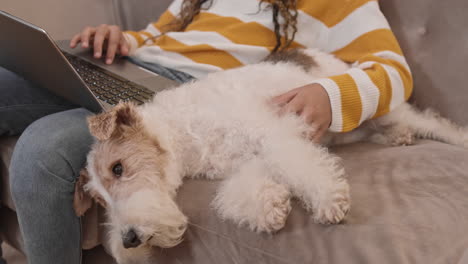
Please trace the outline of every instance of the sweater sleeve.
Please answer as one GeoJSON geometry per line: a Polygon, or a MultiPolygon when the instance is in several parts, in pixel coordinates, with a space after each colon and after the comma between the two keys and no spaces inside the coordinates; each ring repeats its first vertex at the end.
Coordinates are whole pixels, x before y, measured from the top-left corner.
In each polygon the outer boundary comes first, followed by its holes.
{"type": "Polygon", "coordinates": [[[152,39],[162,34],[165,30],[165,26],[169,25],[172,22],[179,11],[181,3],[181,0],[174,0],[171,4],[167,10],[160,16],[158,20],[147,25],[146,29],[139,31],[125,31],[124,36],[128,43],[130,47],[130,56],[134,53],[136,49],[146,44],[151,44],[153,43],[152,39]]]}
{"type": "MultiPolygon", "coordinates": [[[[375,1],[374,8],[366,8],[366,12],[360,12],[360,19],[344,19],[341,23],[350,23],[346,27],[353,28],[352,32],[337,31],[337,36],[329,35],[329,41],[338,40],[345,45],[331,52],[336,56],[344,61],[352,64],[352,68],[343,74],[317,80],[316,82],[322,85],[329,95],[332,111],[332,122],[329,130],[335,132],[347,132],[356,128],[364,121],[384,115],[407,100],[411,94],[413,86],[413,82],[410,70],[397,41],[386,20],[375,1]],[[351,41],[346,41],[347,34],[351,41]],[[363,33],[356,36],[357,31],[363,33]]],[[[337,43],[330,43],[331,47],[337,43]]]]}

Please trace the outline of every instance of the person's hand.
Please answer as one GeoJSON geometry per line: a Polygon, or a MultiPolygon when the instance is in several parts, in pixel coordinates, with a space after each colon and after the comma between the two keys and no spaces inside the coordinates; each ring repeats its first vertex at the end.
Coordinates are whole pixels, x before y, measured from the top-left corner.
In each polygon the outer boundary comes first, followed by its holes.
{"type": "Polygon", "coordinates": [[[319,84],[310,84],[295,89],[275,97],[271,101],[272,103],[277,105],[280,107],[279,114],[281,115],[287,113],[295,113],[300,116],[302,116],[309,125],[316,131],[310,135],[310,139],[319,144],[321,137],[325,134],[331,123],[332,117],[331,106],[328,94],[324,88],[319,84]]]}
{"type": "Polygon", "coordinates": [[[94,58],[101,58],[104,50],[106,50],[106,58],[105,62],[108,64],[112,63],[114,59],[116,54],[120,54],[124,56],[128,55],[129,51],[129,45],[126,40],[119,26],[113,25],[106,25],[104,24],[97,27],[85,27],[82,32],[75,35],[72,39],[70,43],[70,47],[75,48],[81,41],[81,46],[84,48],[88,48],[90,47],[94,49],[94,58]]]}

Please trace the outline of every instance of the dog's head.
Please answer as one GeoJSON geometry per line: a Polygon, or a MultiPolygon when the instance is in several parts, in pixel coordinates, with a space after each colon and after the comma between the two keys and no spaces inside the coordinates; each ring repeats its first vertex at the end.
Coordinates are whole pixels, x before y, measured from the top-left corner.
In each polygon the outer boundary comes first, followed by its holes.
{"type": "Polygon", "coordinates": [[[132,248],[142,246],[172,247],[180,243],[187,226],[187,218],[179,209],[174,200],[175,189],[168,178],[170,173],[169,155],[160,143],[155,135],[151,134],[145,129],[142,118],[136,106],[128,103],[123,103],[118,105],[111,110],[88,118],[89,131],[97,139],[87,157],[87,170],[82,171],[75,195],[75,210],[79,216],[91,206],[91,198],[107,209],[109,219],[111,238],[118,241],[110,241],[112,247],[132,248]]]}

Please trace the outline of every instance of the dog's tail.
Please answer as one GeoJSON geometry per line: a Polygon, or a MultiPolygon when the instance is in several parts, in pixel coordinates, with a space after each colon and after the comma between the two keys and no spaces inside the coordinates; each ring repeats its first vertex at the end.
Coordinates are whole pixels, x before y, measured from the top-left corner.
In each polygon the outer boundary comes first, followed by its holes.
{"type": "Polygon", "coordinates": [[[404,103],[388,114],[379,118],[378,121],[382,126],[391,125],[401,126],[410,130],[415,137],[423,139],[431,139],[447,143],[449,144],[462,146],[468,149],[468,128],[460,126],[447,119],[442,117],[437,113],[429,109],[424,111],[420,111],[413,107],[408,103],[404,103]]]}

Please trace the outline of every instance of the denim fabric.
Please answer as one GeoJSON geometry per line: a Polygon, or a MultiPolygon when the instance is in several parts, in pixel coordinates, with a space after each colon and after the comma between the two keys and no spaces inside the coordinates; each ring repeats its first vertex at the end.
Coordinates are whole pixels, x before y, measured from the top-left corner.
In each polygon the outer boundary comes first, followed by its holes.
{"type": "Polygon", "coordinates": [[[79,170],[82,166],[92,140],[87,130],[85,119],[89,112],[83,109],[64,111],[76,107],[63,99],[37,87],[13,73],[0,67],[0,136],[22,134],[15,148],[10,167],[10,186],[15,204],[26,251],[28,263],[38,264],[63,263],[80,264],[81,249],[80,244],[80,223],[72,209],[74,182],[79,170]]]}
{"type": "Polygon", "coordinates": [[[80,220],[75,214],[73,208],[73,198],[74,186],[80,170],[84,166],[86,157],[94,138],[89,134],[86,122],[86,117],[91,114],[87,109],[79,108],[48,115],[34,122],[25,130],[18,141],[14,151],[10,167],[10,186],[13,200],[15,204],[29,264],[47,264],[54,263],[79,264],[81,259],[80,220]]]}
{"type": "Polygon", "coordinates": [[[9,135],[19,135],[30,124],[34,121],[46,115],[76,107],[59,97],[54,95],[44,89],[39,89],[27,81],[19,77],[15,74],[0,67],[0,136],[9,135]]]}

